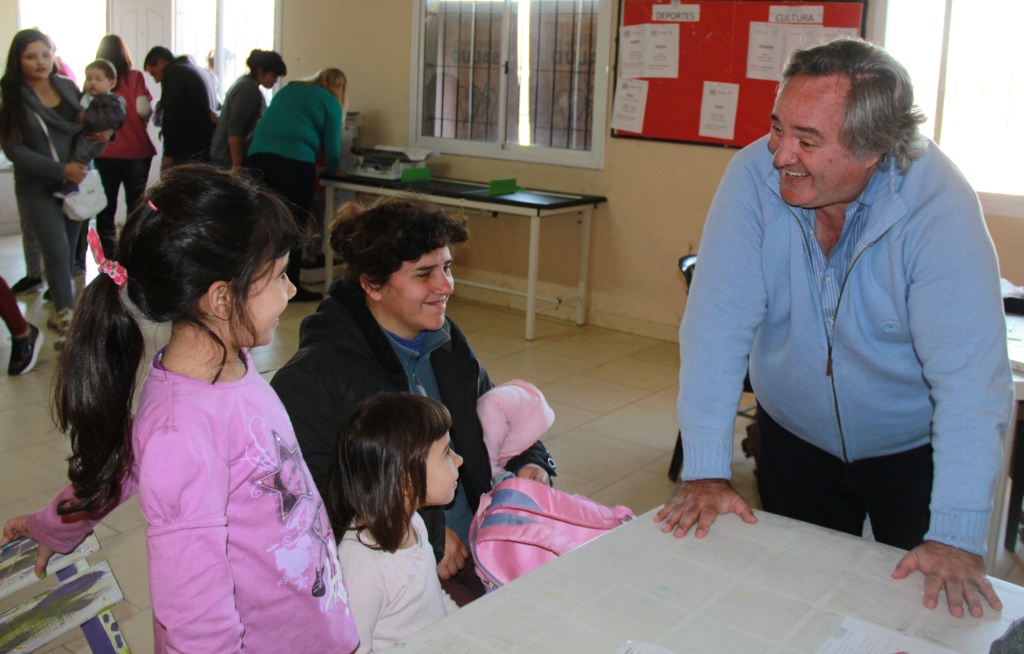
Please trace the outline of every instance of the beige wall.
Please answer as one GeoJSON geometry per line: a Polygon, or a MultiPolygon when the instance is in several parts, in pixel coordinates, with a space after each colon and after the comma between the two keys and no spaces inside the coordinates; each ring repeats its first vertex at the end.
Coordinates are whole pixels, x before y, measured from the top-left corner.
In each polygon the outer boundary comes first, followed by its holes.
{"type": "Polygon", "coordinates": [[[4,54],[0,54],[6,63],[7,52],[14,35],[18,31],[17,8],[17,0],[0,0],[0,48],[4,54]]]}
{"type": "MultiPolygon", "coordinates": [[[[609,202],[594,213],[591,257],[589,322],[669,340],[673,339],[685,304],[685,285],[675,265],[679,256],[697,250],[706,214],[716,187],[734,151],[715,147],[606,138],[604,170],[597,171],[446,155],[432,162],[433,175],[484,181],[500,177],[515,177],[521,186],[606,196],[609,202]]],[[[284,4],[282,53],[292,75],[301,76],[328,65],[341,67],[348,75],[350,108],[364,113],[361,146],[408,144],[411,45],[413,0],[290,0],[284,4]]],[[[509,217],[470,219],[471,243],[456,255],[457,276],[524,287],[526,248],[526,221],[509,217]]],[[[540,279],[565,287],[574,285],[578,256],[578,229],[571,219],[559,217],[542,226],[540,279]]],[[[1006,277],[1024,284],[1024,232],[1020,220],[992,218],[989,222],[1006,277]]],[[[462,286],[460,294],[473,294],[462,286]]]]}
{"type": "Polygon", "coordinates": [[[986,216],[986,220],[998,254],[1001,272],[1001,276],[1011,281],[1016,285],[1024,285],[1024,221],[1018,218],[1012,218],[993,216],[986,216]]]}

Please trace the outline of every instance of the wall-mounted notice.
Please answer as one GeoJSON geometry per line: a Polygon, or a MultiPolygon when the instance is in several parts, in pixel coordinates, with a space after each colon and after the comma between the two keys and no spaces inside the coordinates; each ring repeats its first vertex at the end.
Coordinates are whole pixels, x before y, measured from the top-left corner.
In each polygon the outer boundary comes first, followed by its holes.
{"type": "Polygon", "coordinates": [[[639,133],[643,132],[643,128],[648,92],[648,82],[643,80],[629,80],[620,78],[617,82],[611,124],[611,128],[639,133]]]}
{"type": "Polygon", "coordinates": [[[774,81],[778,80],[786,60],[794,49],[806,47],[819,43],[831,41],[844,35],[854,37],[858,35],[857,28],[827,27],[811,24],[786,24],[767,22],[751,22],[749,26],[749,35],[746,77],[750,79],[770,80],[774,81]]]}
{"type": "Polygon", "coordinates": [[[678,78],[679,70],[679,24],[646,24],[620,27],[620,46],[619,77],[624,79],[647,78],[678,78]]]}
{"type": "Polygon", "coordinates": [[[647,24],[620,27],[619,50],[619,77],[625,79],[632,79],[644,76],[644,66],[647,24]]]}
{"type": "Polygon", "coordinates": [[[652,10],[652,20],[664,22],[699,22],[700,18],[700,4],[681,4],[673,3],[671,4],[665,4],[655,5],[652,10]]]}
{"type": "Polygon", "coordinates": [[[734,136],[738,104],[739,88],[738,84],[704,81],[703,96],[700,114],[699,136],[732,140],[734,136]]]}
{"type": "Polygon", "coordinates": [[[812,6],[808,5],[800,6],[778,6],[772,5],[769,9],[769,22],[774,23],[789,23],[822,24],[824,17],[824,5],[812,6]]]}
{"type": "Polygon", "coordinates": [[[847,34],[857,35],[863,22],[864,2],[813,0],[805,3],[782,0],[619,0],[620,16],[617,62],[618,90],[613,106],[612,136],[698,143],[740,148],[762,137],[768,129],[783,64],[792,48],[847,34]],[[644,88],[621,84],[621,80],[642,81],[648,82],[644,88]]]}
{"type": "Polygon", "coordinates": [[[650,24],[647,31],[647,44],[645,60],[645,72],[644,77],[653,78],[679,78],[679,24],[650,24]]]}

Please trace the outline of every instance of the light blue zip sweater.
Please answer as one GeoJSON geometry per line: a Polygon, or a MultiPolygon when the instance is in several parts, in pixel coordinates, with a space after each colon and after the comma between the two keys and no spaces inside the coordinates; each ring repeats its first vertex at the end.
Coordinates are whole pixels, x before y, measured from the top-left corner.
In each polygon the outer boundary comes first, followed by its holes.
{"type": "Polygon", "coordinates": [[[783,203],[766,136],[740,151],[730,163],[710,209],[699,250],[699,259],[680,332],[681,365],[678,410],[684,445],[684,479],[730,478],[735,412],[748,364],[752,386],[762,406],[780,425],[819,448],[848,461],[902,452],[932,442],[934,466],[930,528],[925,538],[983,555],[995,479],[1000,461],[1000,436],[1007,425],[1014,395],[1007,354],[997,261],[976,194],[953,164],[933,143],[905,174],[880,169],[857,201],[866,205],[865,225],[854,250],[837,309],[830,351],[809,252],[819,247],[810,216],[783,203]]]}

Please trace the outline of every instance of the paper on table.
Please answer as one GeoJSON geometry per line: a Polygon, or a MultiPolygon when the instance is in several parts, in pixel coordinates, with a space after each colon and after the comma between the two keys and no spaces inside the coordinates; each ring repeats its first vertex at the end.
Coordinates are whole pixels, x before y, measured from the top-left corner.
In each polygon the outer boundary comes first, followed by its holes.
{"type": "Polygon", "coordinates": [[[909,654],[956,654],[953,651],[937,645],[920,641],[910,637],[848,616],[825,643],[817,650],[817,654],[895,654],[900,651],[909,654]]]}
{"type": "Polygon", "coordinates": [[[704,81],[703,94],[700,116],[700,124],[698,134],[702,136],[730,140],[734,138],[734,134],[737,111],[739,88],[738,84],[704,81]]]}
{"type": "Polygon", "coordinates": [[[629,641],[616,650],[613,654],[675,654],[675,653],[661,646],[647,642],[639,641],[629,641]]]}
{"type": "Polygon", "coordinates": [[[620,78],[617,82],[617,87],[613,107],[613,114],[610,128],[632,132],[641,133],[643,128],[649,82],[642,80],[628,80],[620,78]]]}

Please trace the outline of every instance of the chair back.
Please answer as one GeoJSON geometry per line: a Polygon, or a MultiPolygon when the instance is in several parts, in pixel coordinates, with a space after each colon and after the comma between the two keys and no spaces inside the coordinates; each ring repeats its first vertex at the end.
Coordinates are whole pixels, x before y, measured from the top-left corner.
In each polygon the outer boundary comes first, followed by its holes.
{"type": "Polygon", "coordinates": [[[687,283],[687,289],[688,291],[692,283],[693,272],[697,261],[697,254],[689,254],[680,258],[678,262],[679,267],[687,283]]]}

